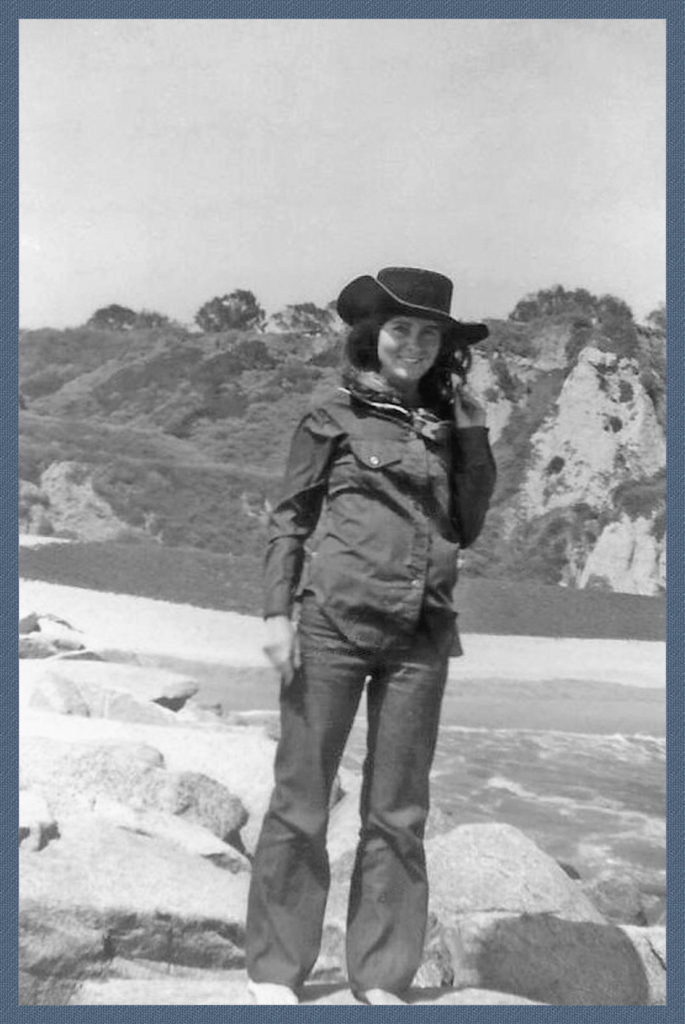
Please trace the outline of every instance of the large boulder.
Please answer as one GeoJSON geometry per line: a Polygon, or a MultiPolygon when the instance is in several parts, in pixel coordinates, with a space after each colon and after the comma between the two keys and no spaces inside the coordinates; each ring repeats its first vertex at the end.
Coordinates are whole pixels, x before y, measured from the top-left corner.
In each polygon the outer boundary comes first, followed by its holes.
{"type": "Polygon", "coordinates": [[[52,809],[44,795],[35,789],[23,788],[19,792],[19,844],[25,843],[27,849],[38,850],[42,849],[50,839],[58,835],[58,825],[52,809]]]}
{"type": "Polygon", "coordinates": [[[664,922],[666,903],[666,890],[665,877],[662,885],[655,884],[653,879],[641,877],[639,871],[632,874],[617,874],[615,870],[607,869],[581,882],[582,889],[594,905],[603,913],[606,918],[618,924],[631,924],[643,927],[664,922]]]}
{"type": "Polygon", "coordinates": [[[221,783],[199,772],[170,772],[164,766],[164,759],[157,749],[137,743],[103,745],[41,740],[29,737],[22,740],[21,751],[22,783],[27,787],[32,786],[47,794],[58,816],[75,808],[90,809],[97,798],[107,796],[137,809],[154,809],[177,815],[207,828],[222,840],[242,849],[240,830],[247,821],[247,813],[240,800],[221,783]]]}
{"type": "Polygon", "coordinates": [[[426,846],[431,908],[444,923],[449,923],[469,913],[552,914],[566,920],[604,922],[604,918],[583,893],[579,887],[554,860],[518,829],[503,823],[463,825],[428,841],[426,846]]]}
{"type": "Polygon", "coordinates": [[[448,955],[451,983],[457,988],[472,987],[498,990],[557,1005],[638,1005],[662,1002],[660,980],[665,972],[651,946],[641,945],[632,933],[606,921],[562,868],[519,831],[505,824],[464,825],[426,844],[432,908],[442,924],[442,947],[448,955]]]}
{"type": "Polygon", "coordinates": [[[49,613],[40,613],[33,611],[19,618],[19,657],[23,659],[51,657],[62,652],[78,652],[86,647],[84,634],[59,617],[49,613]]]}
{"type": "Polygon", "coordinates": [[[20,967],[22,974],[21,997],[22,1003],[67,1002],[79,979],[102,976],[108,961],[115,956],[226,969],[244,965],[244,919],[249,875],[224,870],[168,840],[119,827],[91,813],[60,817],[59,837],[39,851],[20,851],[20,967]]]}
{"type": "Polygon", "coordinates": [[[71,660],[51,658],[39,664],[25,663],[20,670],[20,685],[23,701],[33,706],[63,714],[76,714],[152,723],[169,721],[168,711],[178,712],[198,690],[198,685],[192,678],[173,672],[152,667],[105,662],[98,660],[71,660]]]}
{"type": "Polygon", "coordinates": [[[95,815],[106,819],[111,823],[138,834],[158,837],[180,846],[189,853],[203,857],[220,867],[233,872],[250,871],[251,867],[248,858],[233,846],[221,840],[206,827],[172,813],[150,809],[137,809],[107,797],[97,797],[94,802],[92,810],[95,815]]]}

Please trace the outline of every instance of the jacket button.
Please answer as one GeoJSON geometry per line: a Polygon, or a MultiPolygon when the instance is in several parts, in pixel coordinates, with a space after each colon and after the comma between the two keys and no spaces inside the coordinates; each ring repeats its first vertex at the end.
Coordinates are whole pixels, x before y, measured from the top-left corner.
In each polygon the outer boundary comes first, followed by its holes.
{"type": "Polygon", "coordinates": [[[376,466],[378,465],[380,460],[377,456],[373,455],[372,455],[369,460],[369,461],[372,466],[376,466]]]}
{"type": "Polygon", "coordinates": [[[415,578],[411,580],[411,585],[412,587],[416,587],[420,586],[420,582],[422,582],[418,579],[415,578]]]}

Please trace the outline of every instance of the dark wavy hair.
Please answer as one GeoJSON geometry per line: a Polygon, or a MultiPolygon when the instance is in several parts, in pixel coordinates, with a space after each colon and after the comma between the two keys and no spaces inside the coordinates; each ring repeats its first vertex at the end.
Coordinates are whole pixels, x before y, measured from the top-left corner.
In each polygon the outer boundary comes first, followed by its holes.
{"type": "MultiPolygon", "coordinates": [[[[453,400],[451,374],[457,374],[465,384],[472,361],[471,349],[456,337],[454,330],[448,325],[443,329],[440,348],[433,364],[419,382],[419,391],[424,405],[439,415],[448,417],[453,400]]],[[[349,329],[344,346],[343,355],[342,378],[344,386],[354,387],[360,371],[378,371],[380,367],[378,356],[378,339],[381,327],[388,320],[388,316],[367,318],[358,322],[349,329]]]]}

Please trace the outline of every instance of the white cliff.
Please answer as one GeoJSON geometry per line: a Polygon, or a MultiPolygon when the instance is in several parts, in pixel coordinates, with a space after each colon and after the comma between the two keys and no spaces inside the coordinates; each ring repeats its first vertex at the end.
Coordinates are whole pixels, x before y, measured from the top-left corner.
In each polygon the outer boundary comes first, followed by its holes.
{"type": "Polygon", "coordinates": [[[586,503],[598,509],[611,507],[613,489],[622,482],[647,478],[665,466],[666,452],[665,437],[657,421],[653,405],[642,384],[637,362],[589,346],[581,352],[576,365],[565,381],[557,402],[556,410],[549,415],[531,439],[533,454],[520,494],[520,510],[528,516],[541,515],[553,508],[586,503]]]}

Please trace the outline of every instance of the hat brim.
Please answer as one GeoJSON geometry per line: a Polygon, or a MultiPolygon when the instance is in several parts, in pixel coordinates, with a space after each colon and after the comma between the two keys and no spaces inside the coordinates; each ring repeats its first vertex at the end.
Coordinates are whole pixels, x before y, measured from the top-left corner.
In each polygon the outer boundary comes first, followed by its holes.
{"type": "Polygon", "coordinates": [[[347,325],[353,325],[364,319],[382,316],[390,317],[399,313],[409,316],[423,317],[449,325],[448,337],[458,344],[471,345],[483,340],[490,334],[486,323],[458,321],[440,309],[406,303],[371,275],[363,275],[350,282],[342,291],[337,301],[337,312],[347,325]]]}

